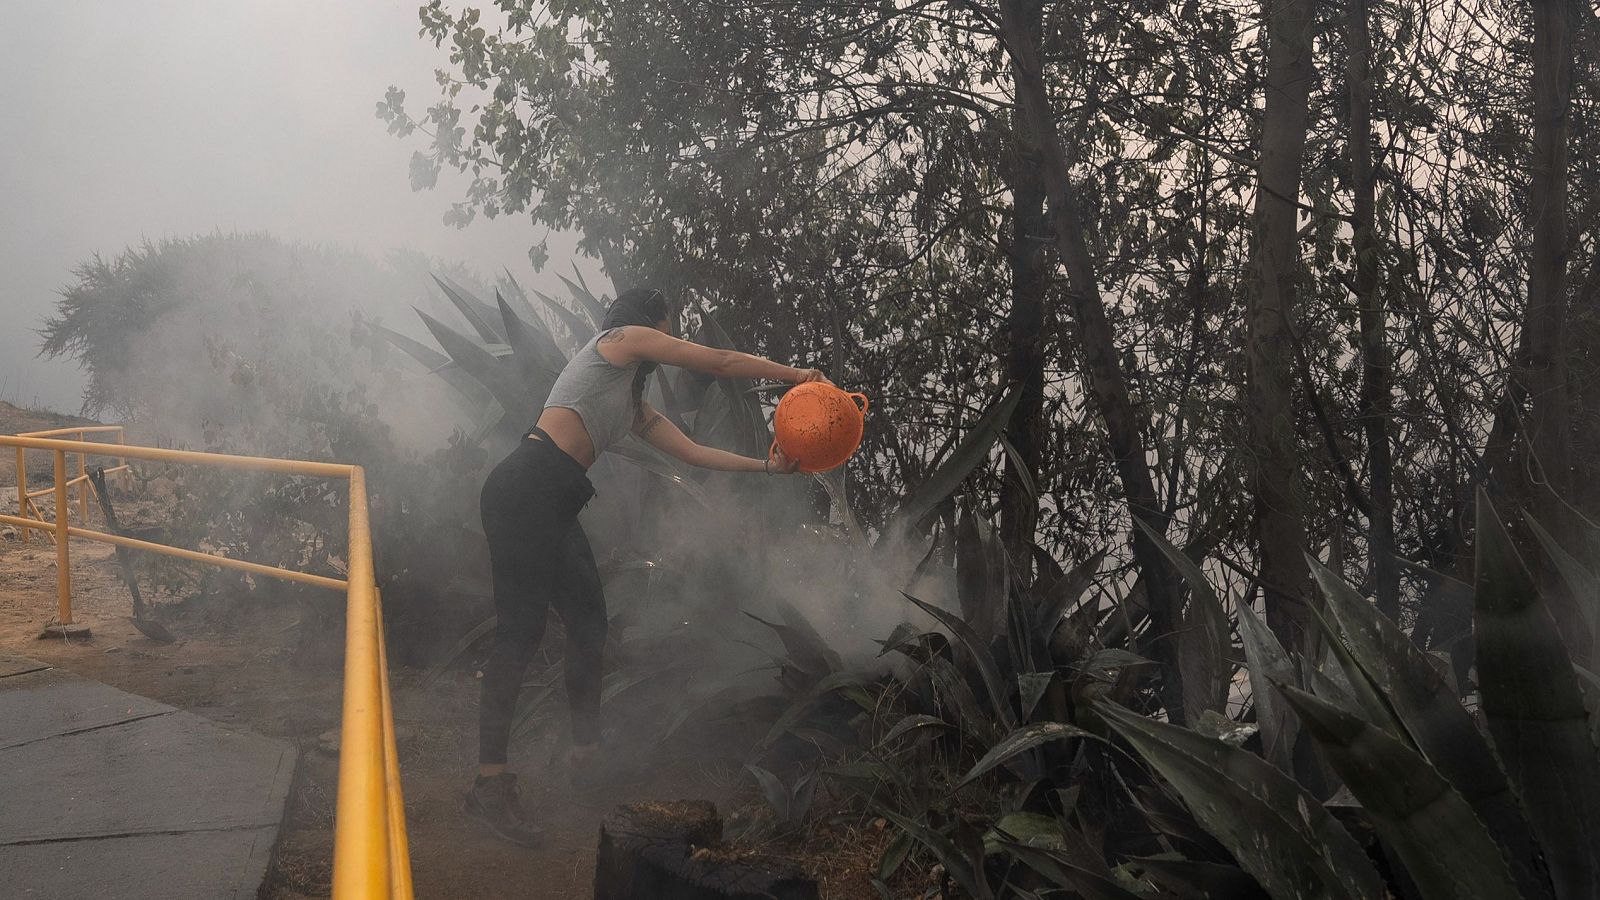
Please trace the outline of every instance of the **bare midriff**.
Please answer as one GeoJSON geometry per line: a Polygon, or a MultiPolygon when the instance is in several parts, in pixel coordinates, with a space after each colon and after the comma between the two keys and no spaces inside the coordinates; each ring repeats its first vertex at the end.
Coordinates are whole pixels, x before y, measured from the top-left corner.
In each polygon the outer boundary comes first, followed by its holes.
{"type": "MultiPolygon", "coordinates": [[[[538,427],[547,434],[555,445],[587,470],[595,463],[595,454],[592,441],[581,417],[573,410],[560,407],[550,407],[543,410],[537,422],[538,427]]],[[[538,440],[537,436],[530,434],[529,439],[538,440]]]]}

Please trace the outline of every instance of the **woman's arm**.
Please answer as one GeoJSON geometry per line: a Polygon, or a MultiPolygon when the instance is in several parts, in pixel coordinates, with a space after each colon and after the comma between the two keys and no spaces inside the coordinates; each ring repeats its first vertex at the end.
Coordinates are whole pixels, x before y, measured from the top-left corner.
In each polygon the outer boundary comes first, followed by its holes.
{"type": "Polygon", "coordinates": [[[683,433],[677,426],[647,403],[641,403],[638,420],[633,432],[656,448],[689,465],[712,470],[740,472],[767,472],[771,474],[784,474],[794,471],[796,465],[783,457],[780,450],[778,458],[770,463],[765,459],[746,457],[726,451],[697,444],[683,433]]]}
{"type": "Polygon", "coordinates": [[[718,377],[731,377],[799,383],[814,381],[831,382],[819,370],[795,368],[756,356],[736,351],[715,349],[673,337],[655,329],[641,326],[626,326],[603,338],[600,345],[602,354],[614,364],[623,365],[644,361],[674,366],[718,377]]]}

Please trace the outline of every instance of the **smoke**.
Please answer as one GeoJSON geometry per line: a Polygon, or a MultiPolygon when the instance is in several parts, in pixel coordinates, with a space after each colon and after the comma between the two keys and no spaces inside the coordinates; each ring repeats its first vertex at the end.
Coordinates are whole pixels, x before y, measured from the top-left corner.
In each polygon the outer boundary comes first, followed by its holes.
{"type": "Polygon", "coordinates": [[[85,411],[129,414],[144,437],[162,443],[238,449],[260,454],[330,454],[324,433],[342,417],[360,415],[383,421],[400,449],[422,450],[438,446],[452,428],[470,425],[440,380],[409,369],[371,326],[415,320],[410,305],[430,305],[428,272],[440,264],[415,254],[393,253],[380,260],[334,246],[288,243],[263,235],[212,235],[131,249],[113,261],[97,260],[80,268],[78,282],[64,290],[57,321],[62,329],[88,342],[79,349],[92,374],[85,411]]]}
{"type": "MultiPolygon", "coordinates": [[[[510,448],[507,427],[485,428],[499,417],[388,342],[381,329],[405,332],[432,347],[411,306],[466,331],[461,315],[437,292],[430,275],[443,273],[481,297],[494,292],[471,272],[410,253],[375,258],[338,247],[290,243],[262,235],[212,235],[141,248],[84,269],[78,283],[64,292],[60,321],[94,338],[81,348],[93,365],[95,402],[133,413],[136,440],[265,455],[338,459],[368,466],[393,661],[427,667],[493,611],[486,595],[488,569],[477,531],[476,497],[486,471],[510,448]],[[484,438],[475,463],[458,469],[388,462],[444,449],[454,432],[484,438]],[[353,429],[364,438],[360,444],[341,443],[353,429]]],[[[609,453],[590,472],[598,493],[581,517],[604,574],[615,647],[607,675],[608,716],[625,715],[630,725],[662,730],[681,713],[685,696],[778,694],[783,669],[794,655],[783,634],[821,642],[833,666],[869,675],[890,667],[881,645],[902,622],[932,625],[900,592],[948,607],[953,593],[949,569],[936,565],[912,583],[927,546],[877,542],[830,523],[823,487],[805,476],[714,473],[680,485],[609,453]]],[[[272,525],[232,520],[280,511],[268,506],[198,512],[204,522],[230,511],[228,526],[250,536],[272,525]]],[[[207,500],[213,507],[242,497],[232,493],[207,500]]]]}
{"type": "Polygon", "coordinates": [[[703,481],[696,501],[654,476],[604,460],[591,473],[597,484],[597,501],[582,515],[602,560],[652,559],[665,568],[651,582],[625,581],[607,595],[614,609],[627,610],[642,631],[689,627],[705,635],[703,666],[707,672],[742,673],[764,661],[750,644],[781,653],[781,643],[767,623],[814,632],[847,670],[868,674],[886,668],[881,645],[902,622],[931,627],[932,621],[905,598],[903,592],[948,609],[954,602],[953,571],[936,563],[918,568],[930,552],[926,542],[870,540],[837,524],[818,509],[826,495],[810,477],[715,473],[703,481]]]}

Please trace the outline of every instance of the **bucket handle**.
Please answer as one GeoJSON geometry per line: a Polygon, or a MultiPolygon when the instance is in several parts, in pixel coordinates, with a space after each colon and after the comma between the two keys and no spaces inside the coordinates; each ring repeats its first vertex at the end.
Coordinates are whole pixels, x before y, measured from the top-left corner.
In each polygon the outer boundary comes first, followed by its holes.
{"type": "Polygon", "coordinates": [[[870,405],[868,397],[861,393],[848,393],[847,396],[857,403],[860,412],[864,417],[867,412],[870,405]]]}
{"type": "MultiPolygon", "coordinates": [[[[770,445],[767,457],[769,464],[778,462],[776,456],[780,448],[777,440],[775,438],[770,445]]],[[[814,470],[807,469],[802,466],[797,466],[797,468],[787,473],[781,470],[775,469],[770,469],[768,474],[792,474],[792,472],[803,472],[809,474],[814,470]]],[[[797,462],[792,457],[790,461],[792,464],[797,462]]]]}
{"type": "MultiPolygon", "coordinates": [[[[775,438],[772,442],[767,455],[767,460],[769,464],[769,469],[768,474],[786,474],[780,470],[775,468],[770,468],[771,464],[777,463],[777,454],[779,450],[779,446],[778,442],[775,438]]],[[[795,462],[791,458],[791,463],[795,462]]],[[[805,471],[797,469],[796,471],[805,471]]]]}

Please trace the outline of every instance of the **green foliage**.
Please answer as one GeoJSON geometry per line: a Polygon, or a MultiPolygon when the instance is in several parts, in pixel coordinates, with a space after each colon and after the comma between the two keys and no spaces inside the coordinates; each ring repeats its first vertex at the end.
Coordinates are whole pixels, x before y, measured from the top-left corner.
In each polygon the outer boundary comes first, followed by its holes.
{"type": "Polygon", "coordinates": [[[1226,846],[1268,893],[1276,897],[1379,898],[1385,896],[1380,878],[1343,826],[1289,776],[1247,751],[1178,727],[1155,722],[1109,704],[1098,709],[1109,725],[1176,788],[1201,823],[1226,846]]]}
{"type": "MultiPolygon", "coordinates": [[[[1476,647],[1481,668],[1479,687],[1489,734],[1482,733],[1406,635],[1329,570],[1313,564],[1332,617],[1327,627],[1348,680],[1364,685],[1377,706],[1349,707],[1283,684],[1276,686],[1354,797],[1392,860],[1404,866],[1408,880],[1423,897],[1587,897],[1600,870],[1592,850],[1600,841],[1588,797],[1600,768],[1574,670],[1541,597],[1486,499],[1479,497],[1476,647]]],[[[1342,832],[1309,836],[1297,850],[1282,849],[1281,841],[1294,823],[1241,825],[1251,820],[1231,783],[1261,799],[1273,784],[1281,796],[1261,812],[1283,815],[1299,808],[1302,821],[1314,799],[1285,799],[1294,789],[1283,774],[1252,764],[1245,752],[1106,706],[1106,720],[1183,794],[1191,809],[1273,896],[1308,896],[1325,889],[1302,882],[1317,860],[1349,839],[1342,832]],[[1263,854],[1275,839],[1280,849],[1263,854]]],[[[1342,862],[1338,870],[1348,875],[1361,869],[1342,862]]]]}
{"type": "Polygon", "coordinates": [[[1482,711],[1496,749],[1542,849],[1558,899],[1591,896],[1600,891],[1600,768],[1579,682],[1566,647],[1542,596],[1486,496],[1480,494],[1477,513],[1478,561],[1474,613],[1482,711]]]}
{"type": "MultiPolygon", "coordinates": [[[[1586,853],[1597,841],[1584,804],[1545,798],[1535,817],[1527,793],[1567,790],[1580,798],[1600,765],[1584,711],[1514,689],[1578,674],[1552,640],[1540,598],[1484,504],[1480,516],[1479,655],[1488,662],[1478,687],[1490,728],[1487,734],[1408,635],[1323,564],[1311,562],[1325,599],[1325,641],[1337,666],[1329,671],[1285,651],[1243,602],[1238,620],[1257,717],[1273,716],[1278,742],[1297,732],[1330,766],[1324,774],[1247,723],[1207,710],[1191,731],[1147,715],[1159,703],[1142,658],[1116,646],[1057,656],[1074,645],[1047,639],[1043,659],[1028,649],[1028,633],[1071,627],[1053,583],[1032,590],[991,582],[1009,592],[1005,630],[982,642],[970,621],[931,604],[911,601],[939,630],[904,626],[882,643],[904,663],[869,681],[834,671],[786,714],[785,731],[816,733],[830,714],[849,724],[858,740],[833,749],[848,761],[824,767],[824,787],[894,824],[903,833],[880,865],[880,881],[911,860],[937,861],[968,896],[1031,897],[1064,890],[1091,897],[1386,897],[1585,898],[1586,853]],[[846,706],[820,707],[816,697],[844,688],[861,695],[846,706]],[[1529,830],[1535,818],[1566,823],[1563,831],[1529,830]],[[1531,665],[1541,671],[1537,681],[1518,673],[1531,665]]],[[[1182,555],[1195,593],[1218,603],[1200,568],[1182,555]]],[[[1088,637],[1088,647],[1116,633],[1100,624],[1088,637]]],[[[1061,577],[1077,591],[1086,583],[1081,570],[1061,577]]],[[[819,649],[794,640],[793,652],[815,657],[819,649]]]]}
{"type": "Polygon", "coordinates": [[[1363,805],[1383,841],[1407,869],[1423,898],[1521,898],[1501,849],[1493,840],[1466,801],[1425,759],[1403,741],[1328,703],[1293,687],[1282,686],[1282,696],[1304,722],[1333,767],[1363,805]]]}

